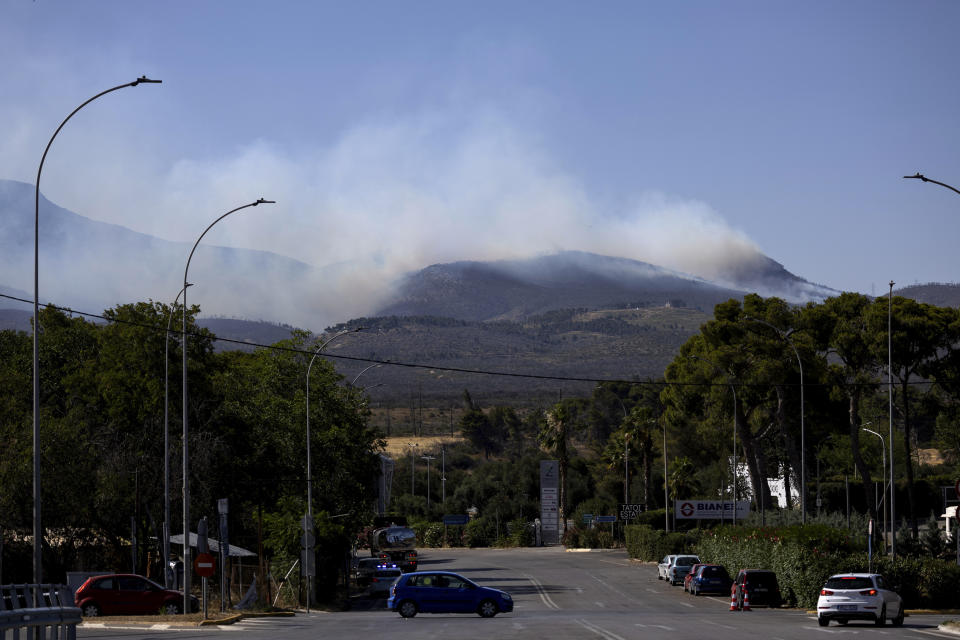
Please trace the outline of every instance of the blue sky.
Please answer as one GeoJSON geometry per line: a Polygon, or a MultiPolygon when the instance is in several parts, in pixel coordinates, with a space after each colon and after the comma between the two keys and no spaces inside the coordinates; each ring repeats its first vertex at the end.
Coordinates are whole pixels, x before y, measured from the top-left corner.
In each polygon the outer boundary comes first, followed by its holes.
{"type": "Polygon", "coordinates": [[[85,108],[60,134],[44,169],[42,190],[51,200],[80,214],[174,240],[191,241],[219,214],[261,196],[279,201],[275,209],[220,224],[209,242],[275,251],[318,265],[345,264],[350,275],[325,293],[333,298],[356,297],[344,310],[360,315],[383,280],[438,261],[511,257],[574,248],[634,258],[709,277],[711,264],[757,248],[801,277],[839,289],[883,294],[889,282],[960,281],[960,195],[901,176],[917,172],[960,187],[959,3],[952,0],[625,2],[184,2],[0,0],[0,177],[32,182],[46,141],[66,114],[93,94],[145,74],[164,83],[119,91],[85,108]]]}

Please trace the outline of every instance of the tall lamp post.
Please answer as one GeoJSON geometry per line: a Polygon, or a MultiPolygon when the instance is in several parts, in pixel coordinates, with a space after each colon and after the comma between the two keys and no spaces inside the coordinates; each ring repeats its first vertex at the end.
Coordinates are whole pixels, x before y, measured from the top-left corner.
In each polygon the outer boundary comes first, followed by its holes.
{"type": "Polygon", "coordinates": [[[312,366],[316,358],[331,342],[344,335],[361,331],[364,327],[355,327],[357,328],[343,330],[337,333],[327,340],[323,342],[315,352],[308,365],[306,380],[306,450],[307,472],[307,514],[312,522],[312,477],[311,454],[310,405],[310,377],[312,366]]]}
{"type": "MultiPolygon", "coordinates": [[[[882,474],[882,482],[884,499],[884,505],[883,524],[881,528],[883,533],[884,543],[884,549],[886,545],[887,519],[886,490],[886,445],[883,435],[875,431],[861,427],[861,430],[872,434],[880,438],[881,442],[882,464],[883,471],[882,474]]],[[[865,424],[870,424],[869,422],[865,424]]]]}
{"type": "Polygon", "coordinates": [[[88,104],[104,95],[120,89],[146,83],[159,83],[163,81],[149,79],[144,75],[132,82],[122,84],[101,92],[88,99],[71,112],[60,124],[51,137],[44,151],[38,169],[35,190],[34,279],[33,348],[33,475],[34,497],[33,542],[33,579],[36,584],[42,583],[42,548],[43,534],[41,524],[40,461],[39,398],[40,383],[39,378],[39,258],[39,203],[41,174],[45,160],[54,140],[65,125],[75,114],[88,104]]]}
{"type": "Polygon", "coordinates": [[[189,466],[189,447],[188,436],[189,432],[188,413],[188,384],[187,365],[188,361],[187,318],[187,299],[188,273],[191,260],[197,247],[202,239],[211,228],[226,217],[245,208],[257,206],[261,204],[272,204],[276,202],[261,198],[256,201],[230,210],[213,221],[200,235],[193,246],[187,260],[184,273],[183,284],[182,351],[182,454],[183,496],[184,559],[184,599],[182,608],[184,615],[188,615],[191,609],[190,602],[191,563],[190,559],[189,466]]]}
{"type": "Polygon", "coordinates": [[[888,310],[888,404],[889,438],[890,455],[889,459],[890,471],[890,520],[891,542],[891,558],[895,558],[896,552],[896,533],[894,455],[893,420],[893,392],[892,369],[892,289],[895,283],[892,279],[889,283],[888,310]]]}
{"type": "Polygon", "coordinates": [[[164,525],[162,550],[163,556],[163,564],[164,586],[169,589],[171,585],[169,570],[171,521],[170,510],[170,497],[169,493],[170,477],[169,419],[169,341],[171,330],[171,325],[176,306],[180,296],[190,284],[186,284],[178,293],[168,315],[168,323],[165,338],[164,376],[164,525]]]}
{"type": "Polygon", "coordinates": [[[416,443],[411,442],[407,444],[411,449],[411,497],[415,496],[415,480],[414,476],[415,458],[415,450],[419,445],[416,443]]]}
{"type": "Polygon", "coordinates": [[[786,331],[783,331],[770,323],[757,318],[747,317],[749,320],[763,324],[774,330],[780,338],[786,342],[791,347],[794,352],[798,362],[800,377],[800,406],[801,428],[801,476],[800,481],[802,524],[806,524],[806,502],[807,490],[805,482],[805,440],[804,409],[805,405],[804,400],[804,385],[802,361],[798,351],[790,337],[796,330],[792,328],[786,331]]]}
{"type": "Polygon", "coordinates": [[[697,360],[701,360],[710,364],[727,378],[733,397],[733,504],[733,524],[736,525],[737,513],[737,463],[736,442],[737,420],[737,402],[733,377],[712,361],[701,356],[690,355],[689,358],[697,360]]]}
{"type": "Polygon", "coordinates": [[[436,458],[433,456],[426,455],[420,457],[427,462],[427,494],[426,492],[427,500],[427,510],[429,511],[431,505],[430,490],[430,462],[436,458]]]}

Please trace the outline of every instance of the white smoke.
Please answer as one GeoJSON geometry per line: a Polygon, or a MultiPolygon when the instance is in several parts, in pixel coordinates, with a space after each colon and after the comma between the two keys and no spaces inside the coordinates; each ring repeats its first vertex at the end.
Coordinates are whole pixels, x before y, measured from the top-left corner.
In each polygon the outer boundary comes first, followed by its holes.
{"type": "MultiPolygon", "coordinates": [[[[756,256],[759,250],[744,234],[732,229],[706,204],[652,192],[639,194],[625,210],[606,211],[592,199],[586,187],[553,161],[549,149],[490,110],[479,110],[467,116],[433,112],[409,119],[381,118],[353,127],[328,147],[293,153],[282,151],[266,140],[253,141],[228,156],[180,159],[160,168],[155,161],[137,162],[138,146],[109,151],[121,159],[117,176],[59,174],[53,194],[43,189],[53,201],[82,215],[191,245],[207,225],[224,212],[263,196],[278,203],[248,209],[215,226],[203,243],[276,252],[324,269],[322,279],[310,282],[291,281],[268,273],[235,273],[228,276],[245,283],[246,296],[206,291],[201,301],[205,313],[271,319],[314,328],[374,312],[399,276],[438,262],[517,258],[569,249],[640,260],[710,279],[725,264],[756,256]],[[90,188],[96,178],[110,188],[90,188]]],[[[168,299],[177,291],[182,272],[141,279],[138,299],[168,299]]],[[[101,291],[120,286],[110,275],[124,270],[114,265],[97,276],[101,291]]]]}

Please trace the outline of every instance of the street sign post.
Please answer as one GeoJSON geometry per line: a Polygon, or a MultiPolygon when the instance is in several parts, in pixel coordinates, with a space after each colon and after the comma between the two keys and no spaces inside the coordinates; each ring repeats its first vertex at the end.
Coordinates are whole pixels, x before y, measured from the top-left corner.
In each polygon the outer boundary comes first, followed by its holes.
{"type": "Polygon", "coordinates": [[[195,574],[203,578],[208,578],[212,576],[216,568],[216,562],[214,556],[209,553],[200,552],[196,556],[193,563],[193,567],[195,574]]]}

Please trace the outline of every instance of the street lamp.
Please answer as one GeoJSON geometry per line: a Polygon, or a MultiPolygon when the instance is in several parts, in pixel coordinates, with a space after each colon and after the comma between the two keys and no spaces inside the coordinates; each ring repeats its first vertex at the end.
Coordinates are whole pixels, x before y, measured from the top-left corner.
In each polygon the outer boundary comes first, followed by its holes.
{"type": "Polygon", "coordinates": [[[344,335],[361,331],[365,327],[355,327],[357,328],[343,330],[337,333],[320,345],[313,355],[308,365],[306,380],[306,449],[307,471],[307,513],[312,522],[312,478],[311,455],[310,406],[310,375],[313,363],[319,354],[334,340],[344,335]]]}
{"type": "Polygon", "coordinates": [[[908,179],[919,179],[925,182],[930,182],[941,186],[949,189],[959,194],[960,194],[960,190],[957,189],[945,183],[934,180],[927,178],[918,172],[918,173],[912,176],[903,176],[903,178],[908,179]]]}
{"type": "Polygon", "coordinates": [[[368,366],[359,372],[354,378],[350,384],[351,387],[355,386],[358,379],[365,373],[370,369],[382,366],[382,363],[375,363],[368,366]]]}
{"type": "MultiPolygon", "coordinates": [[[[737,459],[736,442],[737,420],[737,403],[735,390],[735,386],[733,382],[733,377],[712,361],[701,356],[690,355],[689,358],[697,360],[701,360],[710,364],[719,372],[726,376],[733,396],[733,524],[736,525],[737,512],[737,459]]],[[[762,491],[762,487],[758,487],[758,490],[762,491]]],[[[721,509],[721,518],[723,513],[723,509],[721,509]]]]}
{"type": "Polygon", "coordinates": [[[891,558],[895,558],[896,550],[895,486],[894,461],[893,414],[893,392],[892,369],[892,289],[895,283],[892,279],[889,283],[888,310],[888,404],[889,438],[890,455],[889,459],[890,469],[890,521],[891,543],[891,558]]]}
{"type": "Polygon", "coordinates": [[[427,500],[427,508],[428,513],[431,505],[430,492],[430,462],[436,458],[433,456],[426,455],[420,457],[427,462],[427,494],[426,492],[427,500]]]}
{"type": "Polygon", "coordinates": [[[781,339],[788,343],[793,350],[797,359],[800,373],[800,406],[801,428],[801,477],[800,482],[801,500],[802,524],[806,524],[806,502],[807,490],[805,482],[805,436],[804,413],[804,386],[802,360],[796,347],[790,337],[795,331],[793,328],[783,331],[770,323],[760,319],[754,318],[748,316],[746,319],[763,324],[773,329],[781,339]]]}
{"type": "Polygon", "coordinates": [[[142,76],[133,82],[122,84],[99,93],[82,103],[65,118],[52,135],[44,151],[38,169],[35,190],[34,279],[33,348],[33,475],[34,497],[33,542],[33,577],[36,584],[42,583],[42,546],[43,534],[41,524],[40,466],[39,393],[40,384],[39,371],[39,209],[40,181],[44,162],[54,140],[65,125],[78,111],[91,102],[102,96],[122,88],[131,87],[146,83],[161,83],[161,80],[153,80],[142,76]]]}
{"type": "MultiPolygon", "coordinates": [[[[882,530],[884,539],[884,548],[886,545],[887,518],[886,484],[886,446],[884,438],[881,434],[873,430],[867,429],[862,426],[861,430],[872,434],[880,438],[881,440],[882,466],[883,470],[882,474],[883,498],[884,509],[882,530]]],[[[866,422],[867,426],[872,422],[866,422]]]]}
{"type": "Polygon", "coordinates": [[[625,465],[624,469],[625,473],[624,482],[624,504],[629,504],[628,495],[628,464],[629,446],[630,434],[625,432],[624,437],[625,445],[624,449],[625,455],[625,465]]]}
{"type": "Polygon", "coordinates": [[[419,445],[416,443],[409,442],[408,445],[411,449],[411,497],[415,496],[414,478],[415,456],[415,450],[419,445]]]}
{"type": "Polygon", "coordinates": [[[188,387],[187,364],[188,360],[187,321],[187,301],[188,273],[191,260],[194,253],[201,240],[212,227],[231,214],[243,209],[261,204],[272,204],[276,202],[261,198],[256,201],[230,210],[213,221],[200,235],[193,246],[187,260],[184,273],[183,286],[182,351],[182,460],[183,486],[184,568],[184,592],[183,613],[187,616],[191,610],[189,597],[191,574],[190,551],[189,481],[189,456],[188,435],[189,431],[188,416],[188,387]]]}
{"type": "Polygon", "coordinates": [[[168,324],[165,336],[164,379],[164,524],[162,552],[163,556],[163,564],[164,584],[167,589],[172,588],[169,573],[171,518],[170,513],[170,503],[169,486],[170,482],[169,435],[169,341],[171,330],[171,325],[176,306],[180,296],[190,284],[186,284],[178,293],[168,315],[168,324]]]}

